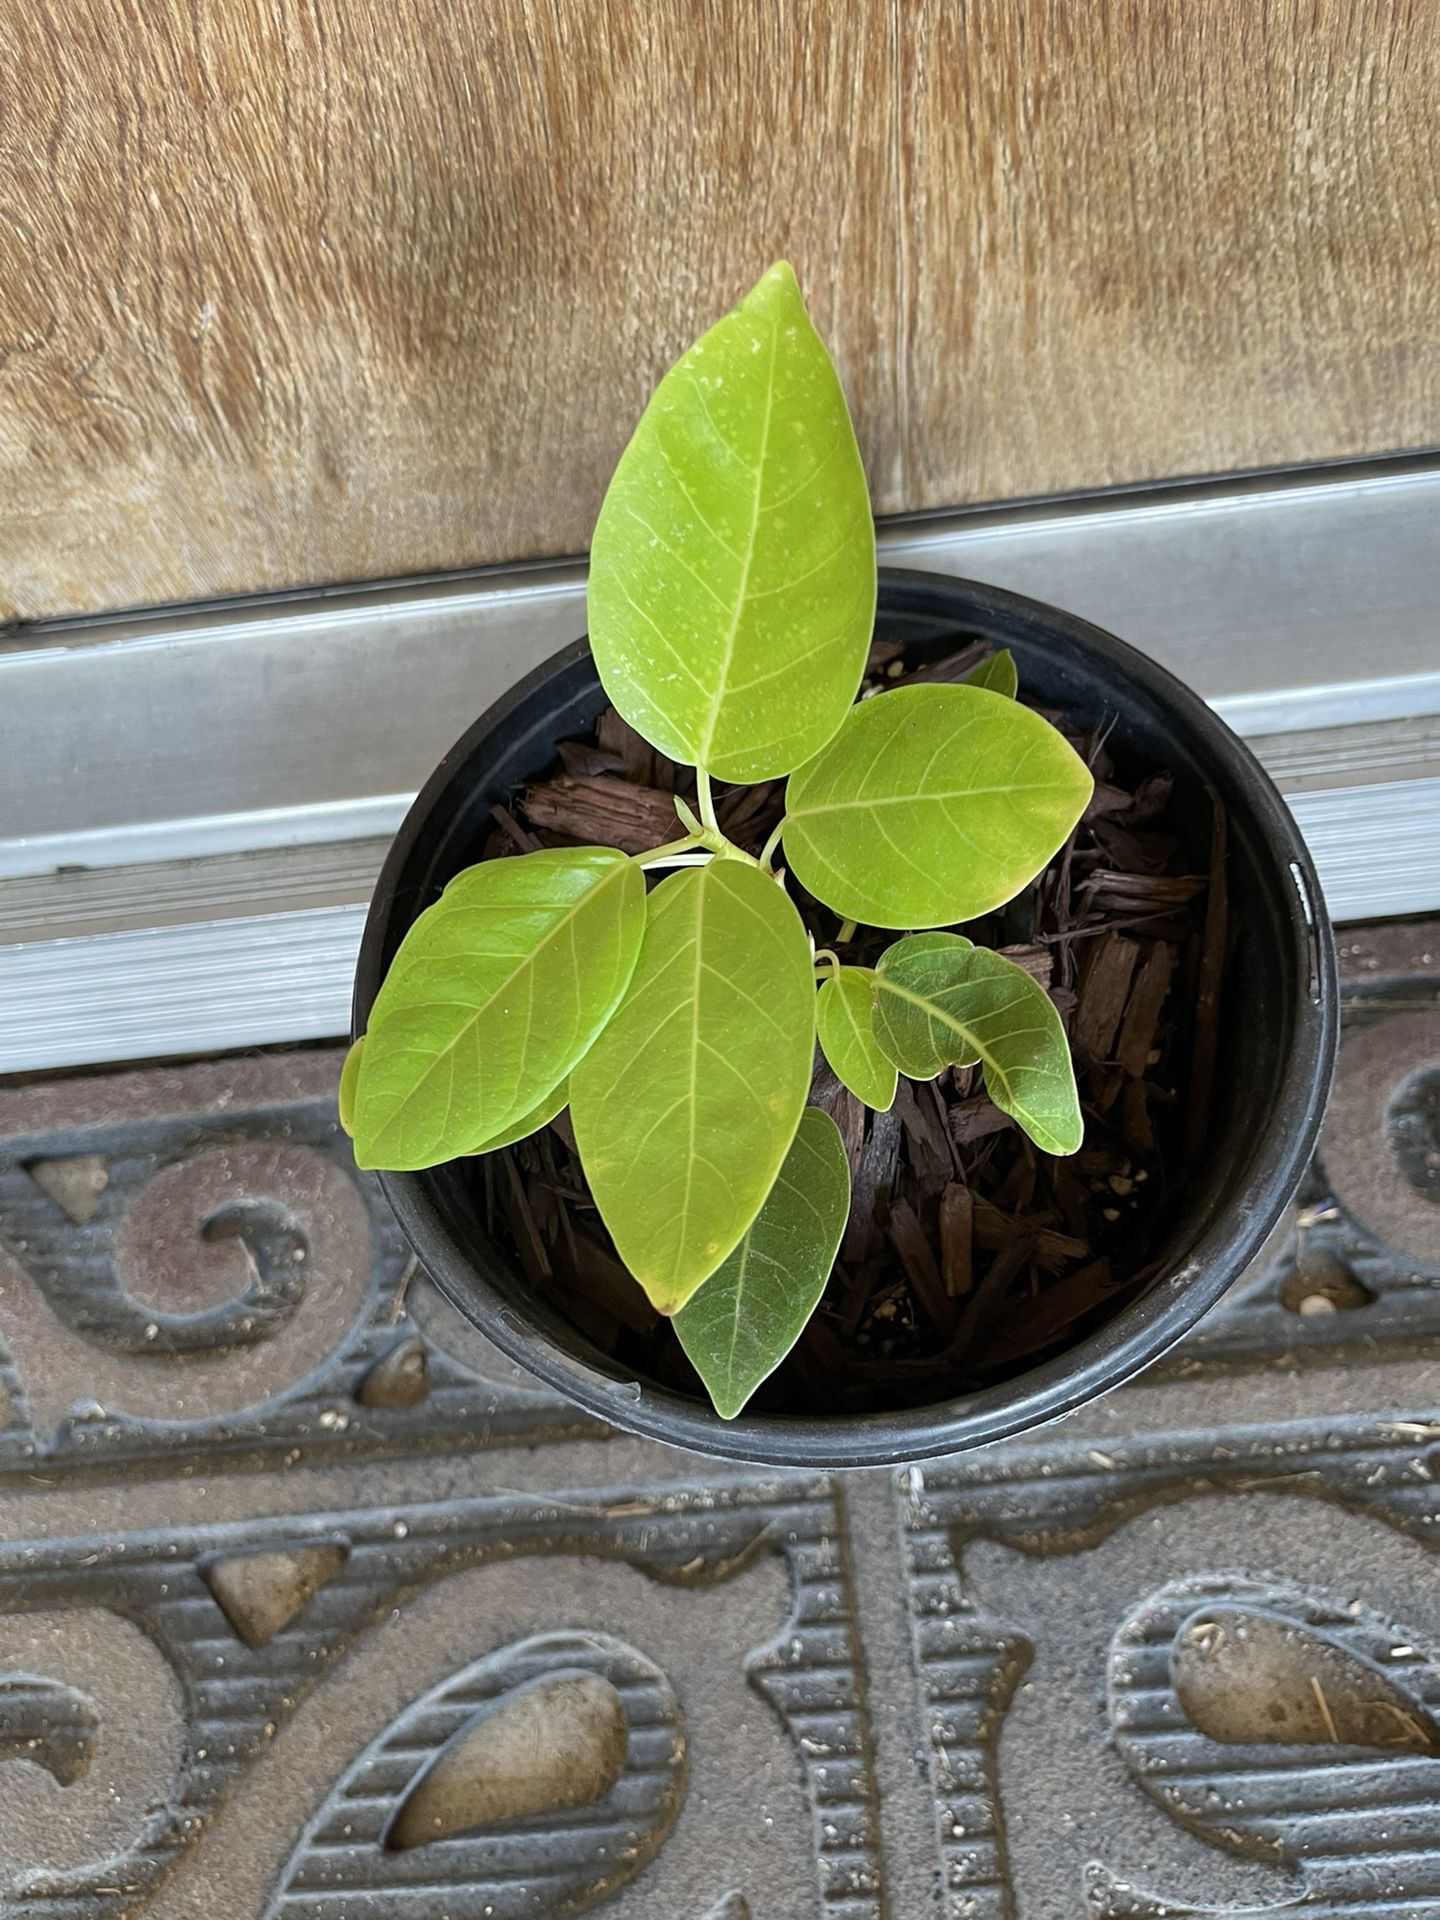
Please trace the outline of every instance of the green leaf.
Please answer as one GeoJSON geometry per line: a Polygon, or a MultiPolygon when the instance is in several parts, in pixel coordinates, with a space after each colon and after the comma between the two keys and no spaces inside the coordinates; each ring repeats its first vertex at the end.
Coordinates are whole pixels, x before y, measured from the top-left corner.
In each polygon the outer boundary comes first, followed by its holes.
{"type": "Polygon", "coordinates": [[[854,707],[835,739],[789,781],[784,846],[788,864],[802,884],[840,916],[883,928],[930,927],[973,919],[1012,898],[1062,846],[1094,791],[1091,774],[1063,737],[1040,716],[992,691],[965,685],[926,684],[885,692],[854,707]]]}
{"type": "Polygon", "coordinates": [[[814,755],[838,728],[858,689],[868,654],[876,595],[875,545],[864,472],[840,381],[809,317],[791,268],[782,262],[769,270],[742,303],[685,354],[657,388],[611,480],[593,536],[588,589],[589,636],[601,681],[618,711],[660,751],[730,782],[754,782],[787,773],[814,755]]]}
{"type": "Polygon", "coordinates": [[[993,654],[967,675],[962,684],[985,688],[1013,700],[1018,692],[1018,673],[1013,655],[1008,649],[1002,649],[993,654]]]}
{"type": "Polygon", "coordinates": [[[881,1053],[909,1077],[919,1080],[932,1079],[950,1065],[976,1065],[981,1057],[967,1031],[959,1030],[936,997],[962,975],[961,955],[975,950],[966,937],[947,932],[917,934],[889,948],[874,976],[872,1035],[881,1053]]]}
{"type": "Polygon", "coordinates": [[[496,1135],[484,1138],[479,1143],[462,1149],[466,1156],[479,1155],[493,1152],[530,1136],[549,1124],[567,1103],[569,1095],[568,1076],[545,1096],[533,1109],[496,1135]]]}
{"type": "Polygon", "coordinates": [[[809,940],[795,907],[771,877],[738,860],[722,858],[672,875],[650,894],[648,927],[630,990],[615,1017],[571,1076],[571,1115],[580,1155],[597,1206],[624,1263],[661,1313],[674,1313],[733,1249],[760,1209],[794,1137],[812,1077],[816,1000],[809,940]]]}
{"type": "Polygon", "coordinates": [[[407,933],[371,1011],[355,1097],[356,1164],[402,1171],[430,1166],[472,1151],[529,1114],[582,1057],[624,996],[640,949],[647,914],[641,869],[613,848],[552,849],[486,862],[459,875],[407,933]]]}
{"type": "Polygon", "coordinates": [[[871,970],[845,967],[821,986],[817,1000],[817,1027],[820,1046],[837,1077],[855,1096],[876,1111],[887,1111],[894,1103],[897,1087],[897,1069],[876,1040],[872,1019],[873,991],[871,970]]]}
{"type": "Polygon", "coordinates": [[[1042,1151],[1059,1156],[1074,1153],[1083,1141],[1083,1125],[1066,1034],[1052,1000],[1028,972],[1000,954],[972,946],[959,936],[931,933],[900,940],[883,955],[876,968],[875,1037],[901,1070],[918,1078],[929,1077],[947,1064],[982,1064],[988,1097],[1019,1124],[1042,1151]]]}
{"type": "Polygon", "coordinates": [[[348,1135],[354,1137],[354,1104],[364,1040],[362,1035],[352,1045],[346,1055],[341,1071],[337,1097],[338,1117],[343,1130],[348,1135]]]}
{"type": "Polygon", "coordinates": [[[675,1317],[675,1330],[722,1419],[732,1420],[794,1345],[819,1300],[834,1262],[849,1213],[851,1182],[844,1145],[834,1120],[817,1108],[804,1112],[796,1136],[761,1210],[739,1244],[675,1317]]]}

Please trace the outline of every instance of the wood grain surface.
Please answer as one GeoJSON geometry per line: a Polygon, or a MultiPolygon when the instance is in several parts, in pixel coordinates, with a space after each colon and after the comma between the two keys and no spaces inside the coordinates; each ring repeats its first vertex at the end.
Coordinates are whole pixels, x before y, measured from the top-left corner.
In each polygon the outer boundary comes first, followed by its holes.
{"type": "Polygon", "coordinates": [[[846,381],[880,512],[1432,443],[1440,439],[1440,0],[575,0],[11,0],[0,23],[0,615],[30,616],[583,550],[608,471],[663,366],[778,254],[792,258],[846,381]]]}

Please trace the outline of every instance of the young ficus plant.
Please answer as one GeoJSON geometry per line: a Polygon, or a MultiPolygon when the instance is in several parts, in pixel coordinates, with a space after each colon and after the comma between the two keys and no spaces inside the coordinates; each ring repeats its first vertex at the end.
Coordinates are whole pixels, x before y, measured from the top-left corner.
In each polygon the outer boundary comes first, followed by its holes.
{"type": "Polygon", "coordinates": [[[588,590],[590,641],[603,688],[621,715],[663,754],[696,770],[697,807],[677,801],[677,838],[639,857],[606,847],[558,848],[484,862],[461,873],[411,927],[377,996],[342,1083],[342,1109],[361,1167],[412,1170],[503,1146],[548,1123],[566,1103],[592,1197],[627,1269],[675,1329],[722,1417],[733,1418],[793,1345],[822,1294],[850,1209],[849,1165],[834,1121],[808,1104],[816,1037],[839,1080],[874,1109],[891,1106],[899,1072],[918,1079],[978,1063],[989,1095],[1048,1154],[1074,1153],[1083,1131],[1067,1041],[1051,999],[1023,968],[949,930],[1011,900],[1061,848],[1091,797],[1091,775],[1060,733],[1017,701],[1014,662],[1002,652],[967,683],[901,685],[857,704],[876,608],[875,542],[863,469],[841,386],[788,265],[779,264],[663,378],[613,476],[594,534],[588,590]],[[756,783],[788,775],[784,818],[758,859],[730,842],[718,826],[710,782],[756,783]],[[784,867],[841,919],[901,933],[873,968],[848,966],[829,948],[817,954],[785,885],[784,867]]]}

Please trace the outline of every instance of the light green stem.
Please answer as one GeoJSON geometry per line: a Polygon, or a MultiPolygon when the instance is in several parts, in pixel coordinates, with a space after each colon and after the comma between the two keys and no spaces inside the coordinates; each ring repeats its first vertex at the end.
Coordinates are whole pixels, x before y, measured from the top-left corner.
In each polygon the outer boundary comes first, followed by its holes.
{"type": "Polygon", "coordinates": [[[852,919],[847,919],[842,922],[836,936],[837,944],[843,944],[853,939],[857,930],[857,922],[852,919]]]}
{"type": "Polygon", "coordinates": [[[681,796],[675,794],[673,801],[676,813],[682,824],[697,840],[703,838],[705,830],[702,823],[681,796]]]}
{"type": "Polygon", "coordinates": [[[782,817],[766,841],[759,857],[759,864],[767,870],[771,869],[773,856],[783,836],[787,818],[782,817]]]}
{"type": "MultiPolygon", "coordinates": [[[[760,861],[731,842],[717,829],[703,828],[696,834],[690,834],[649,851],[629,857],[643,869],[679,864],[679,857],[703,851],[708,856],[736,859],[760,869],[760,861]]],[[[683,864],[700,864],[686,859],[683,864]]]]}
{"type": "Polygon", "coordinates": [[[704,842],[719,857],[736,859],[762,870],[762,863],[754,856],[737,846],[716,829],[713,834],[707,832],[704,842]]]}
{"type": "Polygon", "coordinates": [[[697,768],[696,773],[698,801],[701,821],[705,827],[716,834],[720,833],[719,823],[715,812],[710,776],[703,768],[697,768]]]}
{"type": "Polygon", "coordinates": [[[691,852],[702,845],[700,838],[692,833],[643,853],[630,856],[633,862],[644,869],[669,860],[674,856],[691,852]]]}

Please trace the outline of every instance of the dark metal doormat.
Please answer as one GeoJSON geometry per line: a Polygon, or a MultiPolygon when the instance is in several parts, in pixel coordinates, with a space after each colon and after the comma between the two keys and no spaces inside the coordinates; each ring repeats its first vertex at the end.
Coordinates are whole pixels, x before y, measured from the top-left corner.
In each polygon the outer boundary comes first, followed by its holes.
{"type": "Polygon", "coordinates": [[[336,1049],[0,1087],[0,1913],[7,1920],[536,1920],[604,1908],[631,1920],[1153,1920],[1179,1915],[1440,1916],[1440,991],[1440,927],[1418,925],[1344,934],[1348,1034],[1320,1163],[1268,1256],[1170,1361],[1139,1384],[1036,1438],[895,1475],[780,1475],[730,1468],[616,1437],[509,1370],[414,1273],[373,1181],[356,1175],[332,1120],[336,1049]]]}

